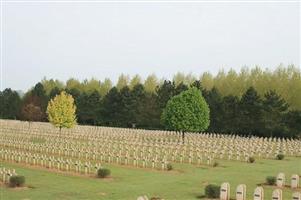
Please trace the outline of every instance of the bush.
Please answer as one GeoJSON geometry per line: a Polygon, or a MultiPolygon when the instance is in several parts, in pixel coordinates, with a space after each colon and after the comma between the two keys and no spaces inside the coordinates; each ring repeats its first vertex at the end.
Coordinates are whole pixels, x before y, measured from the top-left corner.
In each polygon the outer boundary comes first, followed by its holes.
{"type": "Polygon", "coordinates": [[[283,160],[284,158],[284,154],[277,154],[276,157],[277,160],[283,160]]]}
{"type": "Polygon", "coordinates": [[[272,176],[267,176],[266,179],[266,183],[269,185],[275,185],[276,181],[276,177],[272,176]]]}
{"type": "Polygon", "coordinates": [[[173,169],[173,168],[172,164],[168,163],[167,166],[167,170],[169,171],[173,169]]]}
{"type": "Polygon", "coordinates": [[[98,168],[97,175],[99,178],[104,178],[110,175],[111,173],[111,171],[109,169],[105,168],[100,168],[99,170],[98,168]]]}
{"type": "Polygon", "coordinates": [[[254,163],[255,162],[255,158],[253,157],[249,157],[248,162],[250,163],[254,163]]]}
{"type": "Polygon", "coordinates": [[[9,180],[9,183],[10,187],[18,187],[23,186],[25,182],[25,178],[24,176],[16,175],[15,176],[11,176],[9,180]]]}
{"type": "Polygon", "coordinates": [[[216,160],[213,164],[213,167],[217,167],[219,164],[216,160]]]}
{"type": "Polygon", "coordinates": [[[205,189],[205,196],[208,198],[219,198],[220,194],[220,186],[212,184],[210,184],[206,186],[205,189]]]}

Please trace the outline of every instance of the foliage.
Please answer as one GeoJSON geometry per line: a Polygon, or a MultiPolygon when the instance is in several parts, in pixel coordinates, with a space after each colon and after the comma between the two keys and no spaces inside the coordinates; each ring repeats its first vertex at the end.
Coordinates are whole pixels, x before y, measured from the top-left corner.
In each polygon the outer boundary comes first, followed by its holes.
{"type": "Polygon", "coordinates": [[[97,175],[99,178],[103,178],[108,177],[111,173],[111,171],[109,169],[105,168],[100,168],[99,170],[98,168],[97,175]]]}
{"type": "Polygon", "coordinates": [[[44,115],[40,107],[39,106],[35,106],[33,103],[29,103],[29,104],[23,106],[22,111],[21,109],[22,119],[30,122],[33,121],[42,121],[44,117],[44,115]]]}
{"type": "Polygon", "coordinates": [[[19,95],[16,91],[14,91],[9,88],[8,88],[1,92],[0,93],[0,118],[5,119],[17,119],[19,114],[20,114],[21,99],[19,95]]]}
{"type": "Polygon", "coordinates": [[[171,163],[168,163],[167,166],[167,170],[170,171],[174,168],[173,167],[171,163]]]}
{"type": "Polygon", "coordinates": [[[269,185],[275,185],[276,183],[276,177],[274,176],[267,176],[266,179],[266,183],[269,185]]]}
{"type": "Polygon", "coordinates": [[[255,162],[255,158],[253,157],[249,157],[248,160],[249,163],[254,163],[255,162]]]}
{"type": "Polygon", "coordinates": [[[257,135],[262,136],[263,122],[263,116],[262,101],[260,97],[257,93],[255,89],[251,86],[243,95],[240,102],[240,120],[239,127],[241,132],[245,132],[250,135],[257,135]]]}
{"type": "Polygon", "coordinates": [[[101,120],[99,116],[98,116],[100,111],[101,105],[101,97],[99,93],[100,92],[95,91],[89,94],[90,93],[82,93],[77,99],[76,105],[77,109],[77,111],[76,113],[78,117],[78,122],[84,124],[95,125],[101,120]]]}
{"type": "Polygon", "coordinates": [[[219,164],[216,160],[213,164],[213,167],[215,167],[219,166],[219,164]]]}
{"type": "Polygon", "coordinates": [[[276,157],[277,160],[283,160],[285,156],[283,155],[285,154],[277,154],[276,157]]]}
{"type": "Polygon", "coordinates": [[[72,96],[63,91],[60,95],[58,95],[53,99],[51,99],[48,105],[47,110],[48,118],[51,123],[55,126],[60,128],[69,128],[73,127],[76,123],[76,117],[75,113],[76,111],[76,107],[74,104],[74,100],[72,96]]]}
{"type": "Polygon", "coordinates": [[[221,70],[218,74],[214,76],[208,72],[203,73],[197,81],[193,74],[176,73],[172,81],[160,79],[153,74],[147,77],[143,85],[141,82],[141,77],[137,75],[131,78],[127,75],[120,74],[116,87],[112,87],[112,81],[107,78],[102,81],[94,79],[81,81],[71,78],[64,83],[54,79],[43,79],[21,97],[18,92],[8,88],[0,93],[0,118],[9,119],[17,119],[35,121],[47,121],[46,109],[49,101],[64,90],[73,97],[77,109],[76,113],[79,124],[100,125],[122,127],[133,127],[149,129],[164,129],[161,119],[162,113],[170,99],[192,87],[196,88],[201,91],[210,109],[210,126],[206,129],[210,132],[268,137],[301,138],[301,71],[294,66],[285,67],[281,66],[273,71],[267,70],[262,70],[258,67],[252,69],[242,68],[240,72],[233,70],[225,71],[221,70]]]}
{"type": "Polygon", "coordinates": [[[219,198],[220,194],[220,186],[212,184],[210,184],[206,186],[205,189],[205,196],[208,198],[219,198]]]}
{"type": "Polygon", "coordinates": [[[24,176],[16,175],[15,176],[11,176],[9,180],[9,186],[12,187],[20,187],[24,185],[25,183],[25,178],[24,176]]]}
{"type": "Polygon", "coordinates": [[[202,96],[200,91],[196,88],[192,88],[179,94],[180,95],[175,96],[169,100],[162,114],[161,118],[167,129],[181,131],[185,131],[198,132],[203,131],[207,129],[209,125],[209,108],[206,102],[202,96]]]}

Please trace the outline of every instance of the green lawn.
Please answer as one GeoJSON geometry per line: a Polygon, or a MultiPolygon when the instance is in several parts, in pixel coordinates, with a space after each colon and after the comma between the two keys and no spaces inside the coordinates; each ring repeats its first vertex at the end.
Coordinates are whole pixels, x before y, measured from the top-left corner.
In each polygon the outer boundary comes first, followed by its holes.
{"type": "MultiPolygon", "coordinates": [[[[281,161],[273,160],[258,160],[252,164],[239,162],[219,161],[220,165],[216,168],[208,167],[199,167],[186,164],[180,164],[174,165],[174,171],[165,172],[146,169],[140,169],[111,165],[105,165],[112,170],[112,178],[103,180],[94,178],[82,177],[56,173],[41,169],[34,169],[26,167],[20,167],[16,164],[1,163],[6,167],[15,168],[17,173],[26,177],[26,183],[30,188],[17,190],[8,188],[1,186],[0,196],[0,200],[26,200],[40,200],[91,199],[124,199],[135,200],[140,195],[146,195],[149,197],[157,196],[166,199],[199,199],[204,192],[204,186],[209,183],[221,184],[223,182],[229,182],[231,185],[231,195],[234,199],[234,193],[237,185],[243,183],[247,185],[247,193],[248,199],[252,199],[252,195],[256,185],[265,181],[265,177],[270,175],[275,176],[280,172],[284,172],[287,177],[287,184],[290,184],[290,178],[292,174],[297,174],[301,175],[301,158],[293,158],[291,157],[281,161]]],[[[285,200],[290,199],[293,191],[289,188],[283,190],[285,200]]],[[[272,187],[265,187],[265,199],[271,199],[272,187]]]]}

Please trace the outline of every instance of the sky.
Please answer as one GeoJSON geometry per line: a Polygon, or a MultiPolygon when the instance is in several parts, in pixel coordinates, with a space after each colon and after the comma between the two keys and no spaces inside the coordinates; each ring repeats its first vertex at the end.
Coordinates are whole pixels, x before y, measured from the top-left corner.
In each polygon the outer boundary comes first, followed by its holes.
{"type": "Polygon", "coordinates": [[[5,1],[2,7],[2,80],[2,89],[9,87],[13,89],[26,91],[44,77],[57,79],[65,81],[72,77],[80,80],[94,78],[101,80],[107,77],[116,82],[118,77],[122,73],[131,75],[138,74],[144,78],[153,72],[159,77],[170,78],[177,72],[191,73],[197,76],[206,71],[216,74],[222,68],[226,70],[232,68],[238,71],[244,66],[254,67],[256,65],[266,68],[273,69],[281,63],[285,65],[294,64],[300,68],[300,3],[179,3],[153,3],[149,2],[133,3],[37,3],[13,2],[5,1]]]}

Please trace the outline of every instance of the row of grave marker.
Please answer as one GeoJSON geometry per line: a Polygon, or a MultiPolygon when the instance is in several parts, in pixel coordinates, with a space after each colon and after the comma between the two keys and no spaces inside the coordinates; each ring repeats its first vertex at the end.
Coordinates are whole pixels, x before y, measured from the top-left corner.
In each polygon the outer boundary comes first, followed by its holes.
{"type": "MultiPolygon", "coordinates": [[[[226,182],[221,185],[220,192],[220,200],[230,200],[230,184],[226,182]]],[[[246,200],[246,186],[245,184],[241,184],[237,186],[235,195],[235,199],[238,200],[246,200]]],[[[259,186],[260,187],[256,187],[253,194],[253,200],[264,200],[264,191],[263,187],[259,186]]],[[[272,191],[272,200],[284,200],[282,194],[282,190],[278,188],[272,191]]],[[[301,200],[301,193],[299,192],[293,192],[292,195],[292,200],[301,200]]]]}
{"type": "Polygon", "coordinates": [[[4,183],[4,184],[8,183],[11,176],[16,176],[17,174],[15,170],[16,169],[8,169],[4,167],[0,167],[0,182],[4,183]]]}

